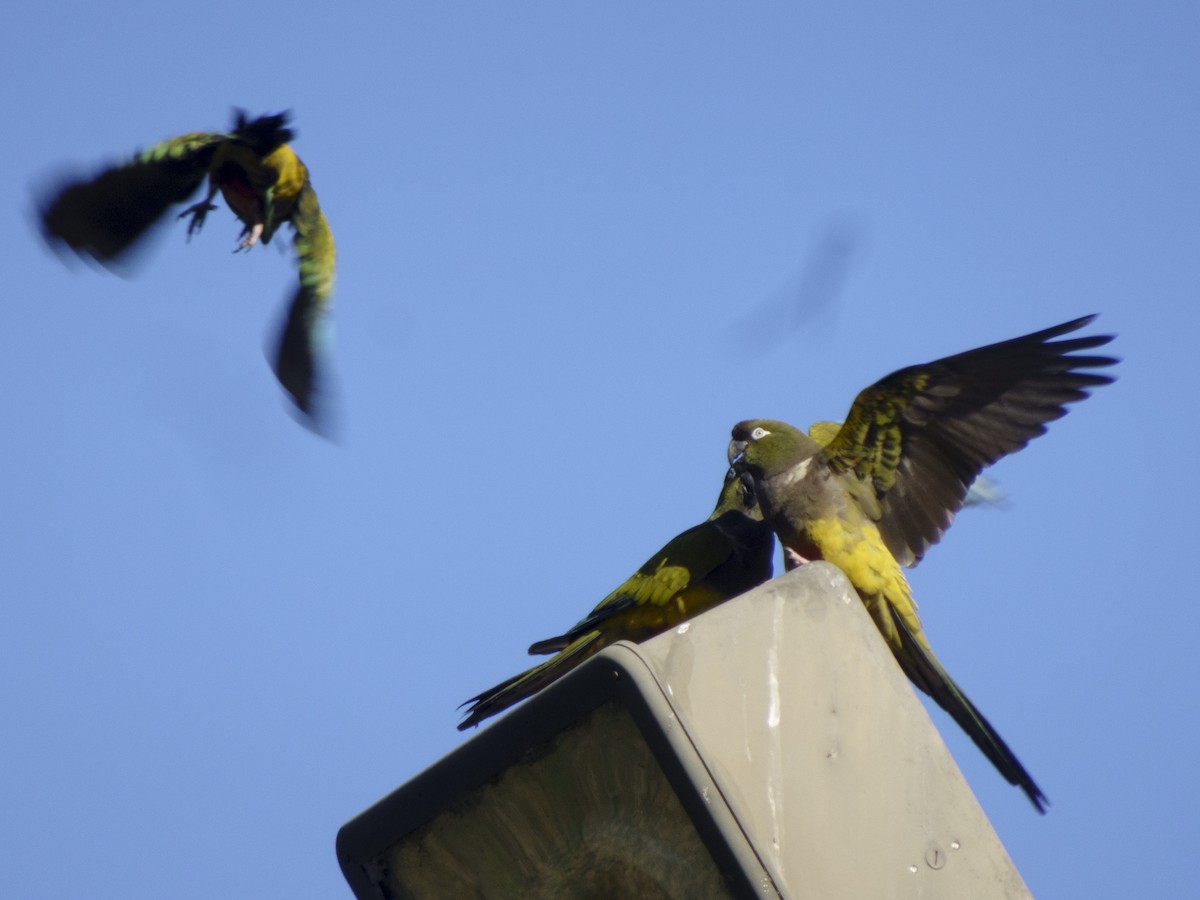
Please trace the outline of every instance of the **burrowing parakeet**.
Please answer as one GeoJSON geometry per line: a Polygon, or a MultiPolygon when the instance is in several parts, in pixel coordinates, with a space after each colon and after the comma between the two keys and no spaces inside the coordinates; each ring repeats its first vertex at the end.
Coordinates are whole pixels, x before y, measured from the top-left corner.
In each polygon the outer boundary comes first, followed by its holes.
{"type": "MultiPolygon", "coordinates": [[[[772,573],[773,534],[764,523],[745,476],[738,480],[730,469],[714,512],[708,520],[677,536],[565,635],[537,642],[528,649],[531,654],[556,654],[553,658],[503,682],[466,702],[472,706],[459,728],[464,729],[495,715],[538,691],[616,640],[640,641],[660,633],[724,601],[745,593],[769,579],[772,573]]],[[[835,436],[841,424],[824,422],[813,424],[809,434],[823,443],[835,436]]]]}
{"type": "Polygon", "coordinates": [[[283,222],[292,224],[300,279],[273,350],[271,362],[277,378],[300,410],[319,431],[320,423],[313,419],[322,323],[331,305],[335,264],[334,240],[309,179],[308,170],[288,144],[294,137],[286,113],[249,119],[239,110],[232,131],[225,133],[191,133],[168,139],[93,177],[62,184],[40,208],[43,233],[52,244],[61,242],[79,254],[109,265],[119,263],[169,208],[190,198],[208,177],[209,186],[206,198],[185,210],[180,217],[189,216],[188,236],[201,229],[208,212],[217,207],[211,202],[218,190],[243,224],[238,250],[268,243],[283,222]]]}
{"type": "Polygon", "coordinates": [[[563,635],[537,642],[528,649],[531,654],[555,653],[551,659],[485,691],[465,703],[471,708],[458,728],[468,728],[530,696],[619,639],[640,642],[766,582],[771,577],[774,542],[770,527],[764,524],[746,480],[729,471],[715,508],[708,519],[673,538],[617,589],[604,598],[591,613],[563,635]]]}
{"type": "Polygon", "coordinates": [[[1085,354],[1113,339],[1107,335],[1052,340],[1089,324],[1090,316],[1018,338],[893,372],[859,394],[837,434],[818,441],[786,423],[765,419],[745,420],[734,427],[728,456],[735,471],[749,475],[763,515],[783,545],[789,568],[817,558],[827,560],[845,571],[905,674],[954,718],[1009,782],[1022,788],[1038,810],[1044,812],[1046,797],[1004,741],[938,662],[924,634],[912,594],[901,568],[915,565],[948,528],[979,471],[1045,432],[1047,423],[1066,414],[1066,405],[1086,398],[1089,389],[1112,382],[1113,377],[1093,371],[1116,363],[1112,357],[1085,354]]]}

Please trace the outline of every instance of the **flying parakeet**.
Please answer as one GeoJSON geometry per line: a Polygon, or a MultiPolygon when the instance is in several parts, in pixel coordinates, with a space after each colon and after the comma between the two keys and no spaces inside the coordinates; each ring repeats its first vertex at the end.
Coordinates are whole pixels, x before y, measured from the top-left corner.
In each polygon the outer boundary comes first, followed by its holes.
{"type": "Polygon", "coordinates": [[[551,659],[505,681],[467,701],[471,709],[458,729],[466,729],[530,696],[619,639],[640,642],[766,582],[771,577],[774,542],[770,527],[764,524],[745,480],[729,471],[713,514],[705,521],[679,534],[646,562],[635,574],[601,601],[590,614],[563,635],[535,643],[528,649],[531,654],[556,653],[551,659]]]}
{"type": "Polygon", "coordinates": [[[211,202],[218,190],[243,224],[238,250],[269,241],[283,222],[292,224],[300,278],[273,353],[272,364],[277,378],[300,410],[314,423],[318,358],[320,354],[321,327],[331,305],[335,262],[334,241],[304,165],[287,143],[294,138],[286,113],[249,120],[238,110],[233,130],[227,133],[190,133],[158,143],[124,163],[107,169],[94,177],[62,185],[41,209],[42,230],[50,243],[61,242],[79,254],[107,265],[117,264],[171,207],[192,197],[207,176],[210,185],[205,199],[183,211],[180,217],[189,216],[188,236],[200,230],[209,211],[218,208],[211,202]]]}
{"type": "Polygon", "coordinates": [[[1109,343],[1110,335],[1051,340],[1089,324],[1089,316],[1032,334],[894,372],[859,394],[837,434],[818,441],[786,423],[765,419],[745,420],[734,427],[728,456],[735,471],[749,475],[763,515],[783,544],[789,567],[820,558],[839,566],[852,582],[905,674],[954,718],[1010,783],[1021,787],[1042,813],[1046,797],[992,726],[941,666],[923,633],[914,600],[901,568],[915,565],[948,528],[980,470],[1045,432],[1047,423],[1066,414],[1066,405],[1088,397],[1088,389],[1110,383],[1114,378],[1090,370],[1114,365],[1115,358],[1080,353],[1109,343]]]}

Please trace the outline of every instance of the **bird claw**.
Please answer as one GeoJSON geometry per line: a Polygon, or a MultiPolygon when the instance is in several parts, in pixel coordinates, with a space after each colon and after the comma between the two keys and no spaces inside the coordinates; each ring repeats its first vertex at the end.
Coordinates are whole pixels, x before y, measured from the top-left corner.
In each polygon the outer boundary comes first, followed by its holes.
{"type": "Polygon", "coordinates": [[[188,226],[187,235],[189,239],[196,232],[200,231],[203,225],[208,212],[217,209],[217,206],[207,201],[197,203],[181,212],[178,218],[183,218],[190,214],[192,218],[188,226]]]}
{"type": "Polygon", "coordinates": [[[264,229],[263,222],[257,222],[252,225],[248,225],[243,228],[241,235],[242,239],[237,247],[233,252],[237,253],[243,250],[248,250],[258,242],[264,229]]]}

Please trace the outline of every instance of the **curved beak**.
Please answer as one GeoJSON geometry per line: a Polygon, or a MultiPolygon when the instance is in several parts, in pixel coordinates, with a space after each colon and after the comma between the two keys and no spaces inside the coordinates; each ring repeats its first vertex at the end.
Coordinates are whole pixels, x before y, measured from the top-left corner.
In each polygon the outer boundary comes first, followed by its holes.
{"type": "Polygon", "coordinates": [[[727,452],[728,464],[733,468],[737,470],[744,457],[744,452],[748,442],[741,440],[734,440],[730,442],[727,452]]]}

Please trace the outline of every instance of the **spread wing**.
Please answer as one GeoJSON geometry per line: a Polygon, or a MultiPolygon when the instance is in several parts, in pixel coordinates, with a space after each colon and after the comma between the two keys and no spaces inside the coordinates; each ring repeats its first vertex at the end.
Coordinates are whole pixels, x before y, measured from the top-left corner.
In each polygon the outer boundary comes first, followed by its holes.
{"type": "Polygon", "coordinates": [[[190,133],[158,143],[125,163],[108,168],[93,177],[62,182],[42,206],[40,211],[43,233],[50,243],[61,242],[76,252],[106,263],[117,261],[174,205],[185,201],[201,186],[216,148],[229,137],[219,133],[190,133]]]}
{"type": "Polygon", "coordinates": [[[859,496],[874,495],[878,508],[868,510],[877,519],[884,542],[902,565],[912,566],[939,540],[963,502],[969,486],[984,467],[1017,450],[1046,431],[1046,424],[1067,414],[1067,405],[1088,397],[1088,390],[1115,380],[1092,370],[1115,364],[1115,358],[1081,353],[1108,344],[1111,334],[1055,341],[1051,339],[1081,329],[1095,317],[1088,316],[1031,334],[894,372],[858,394],[841,430],[827,443],[823,458],[834,472],[854,474],[869,488],[859,496]]]}
{"type": "Polygon", "coordinates": [[[311,185],[306,184],[300,191],[290,220],[295,229],[295,246],[298,258],[299,284],[291,302],[272,360],[277,378],[301,411],[312,418],[316,415],[315,404],[320,383],[319,372],[324,343],[322,327],[331,306],[336,255],[333,237],[311,185]]]}

